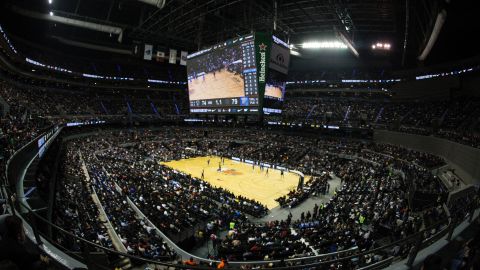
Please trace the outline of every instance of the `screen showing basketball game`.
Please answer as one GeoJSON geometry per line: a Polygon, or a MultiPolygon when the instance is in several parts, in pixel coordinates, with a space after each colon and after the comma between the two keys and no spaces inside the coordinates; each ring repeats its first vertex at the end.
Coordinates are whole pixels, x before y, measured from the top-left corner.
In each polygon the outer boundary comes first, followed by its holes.
{"type": "Polygon", "coordinates": [[[188,56],[187,63],[188,86],[190,103],[190,111],[193,113],[258,113],[259,98],[257,82],[254,35],[236,38],[195,53],[188,56]]]}
{"type": "Polygon", "coordinates": [[[265,98],[270,98],[279,100],[283,100],[284,96],[285,86],[285,82],[275,81],[269,81],[271,82],[267,82],[265,90],[265,98]]]}
{"type": "Polygon", "coordinates": [[[280,113],[285,93],[285,84],[289,61],[289,48],[287,44],[274,36],[257,32],[258,33],[232,39],[189,55],[187,61],[188,88],[191,113],[204,114],[218,113],[223,114],[253,114],[264,113],[266,108],[269,113],[280,113]]]}
{"type": "Polygon", "coordinates": [[[265,92],[263,102],[263,114],[280,114],[282,111],[284,98],[285,94],[286,80],[286,74],[277,71],[270,68],[266,81],[265,88],[265,92]]]}
{"type": "Polygon", "coordinates": [[[286,82],[287,78],[290,56],[290,52],[289,47],[286,43],[274,36],[273,37],[271,45],[269,68],[266,80],[263,104],[263,114],[280,114],[282,110],[285,93],[286,82]]]}

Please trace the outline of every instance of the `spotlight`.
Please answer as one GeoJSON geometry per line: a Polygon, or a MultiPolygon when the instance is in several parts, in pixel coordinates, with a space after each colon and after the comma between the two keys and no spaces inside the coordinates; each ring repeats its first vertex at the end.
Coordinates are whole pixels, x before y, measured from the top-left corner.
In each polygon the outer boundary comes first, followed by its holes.
{"type": "Polygon", "coordinates": [[[294,50],[290,50],[290,54],[297,56],[300,56],[300,53],[299,52],[294,50]]]}
{"type": "Polygon", "coordinates": [[[386,43],[378,42],[373,44],[372,43],[371,48],[374,50],[390,50],[391,46],[391,44],[390,43],[386,43]]]}
{"type": "Polygon", "coordinates": [[[347,44],[346,46],[343,42],[337,41],[314,41],[310,42],[305,42],[302,44],[302,48],[307,49],[347,49],[347,44]]]}

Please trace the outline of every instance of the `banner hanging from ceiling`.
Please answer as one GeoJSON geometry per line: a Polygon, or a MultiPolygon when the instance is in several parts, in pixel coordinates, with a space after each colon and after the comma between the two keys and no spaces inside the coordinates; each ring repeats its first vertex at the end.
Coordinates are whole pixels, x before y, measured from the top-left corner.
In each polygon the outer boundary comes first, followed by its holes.
{"type": "Polygon", "coordinates": [[[176,63],[177,50],[175,49],[170,49],[169,59],[169,63],[174,64],[176,63]]]}
{"type": "Polygon", "coordinates": [[[152,54],[153,46],[150,44],[145,44],[144,53],[144,60],[152,60],[152,54]]]}
{"type": "Polygon", "coordinates": [[[186,65],[186,64],[188,53],[187,51],[181,51],[180,65],[186,65]]]}

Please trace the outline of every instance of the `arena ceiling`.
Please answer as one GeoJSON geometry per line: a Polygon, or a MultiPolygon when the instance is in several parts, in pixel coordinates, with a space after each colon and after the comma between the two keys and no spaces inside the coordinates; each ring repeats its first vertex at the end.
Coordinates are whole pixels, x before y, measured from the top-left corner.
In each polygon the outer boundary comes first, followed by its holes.
{"type": "MultiPolygon", "coordinates": [[[[144,42],[191,51],[220,42],[226,39],[256,31],[272,32],[281,38],[293,44],[298,44],[306,40],[333,37],[335,31],[340,31],[364,54],[371,55],[370,45],[379,41],[387,41],[392,44],[392,49],[387,57],[391,62],[402,63],[405,58],[415,60],[425,46],[432,31],[438,12],[446,6],[457,5],[462,12],[475,10],[471,7],[464,7],[467,1],[411,0],[201,0],[165,0],[165,5],[161,8],[144,3],[143,0],[50,0],[29,1],[25,0],[7,0],[2,3],[13,17],[13,21],[19,20],[15,8],[47,14],[51,11],[58,16],[121,28],[123,32],[121,43],[116,36],[97,33],[93,31],[64,26],[50,22],[32,23],[28,26],[32,31],[19,30],[32,36],[48,31],[45,35],[79,41],[119,47],[144,42]],[[35,29],[43,24],[48,24],[45,31],[35,29]]],[[[460,26],[456,23],[449,27],[456,29],[460,26]]],[[[445,51],[436,54],[440,57],[445,55],[445,51]]],[[[461,12],[459,18],[463,19],[461,12]]]]}
{"type": "MultiPolygon", "coordinates": [[[[374,33],[381,35],[393,36],[402,30],[403,19],[405,8],[401,1],[389,0],[376,1],[372,0],[276,0],[259,1],[255,0],[167,0],[164,7],[160,8],[133,0],[72,0],[68,1],[52,0],[52,4],[48,4],[48,0],[36,1],[9,1],[12,5],[46,14],[51,10],[55,15],[119,27],[125,30],[125,38],[196,50],[200,47],[210,45],[238,35],[243,35],[253,31],[272,31],[283,38],[298,42],[306,35],[325,34],[332,33],[335,28],[344,32],[354,40],[363,36],[374,33]]],[[[85,35],[83,39],[90,38],[85,35]]]]}

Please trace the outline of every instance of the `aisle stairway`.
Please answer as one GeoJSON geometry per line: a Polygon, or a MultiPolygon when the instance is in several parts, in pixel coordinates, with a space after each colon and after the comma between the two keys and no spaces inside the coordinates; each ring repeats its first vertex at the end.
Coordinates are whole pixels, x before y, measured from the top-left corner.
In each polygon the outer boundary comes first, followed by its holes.
{"type": "MultiPolygon", "coordinates": [[[[91,192],[91,197],[97,207],[100,221],[102,222],[107,230],[109,236],[115,249],[120,252],[127,253],[127,250],[121,241],[120,237],[119,237],[111,223],[94,189],[92,188],[91,192]]],[[[131,260],[126,257],[121,257],[116,260],[109,263],[116,267],[126,270],[132,268],[131,260]]],[[[81,168],[86,178],[87,186],[91,181],[87,168],[80,151],[79,152],[80,160],[81,164],[81,168]]]]}

